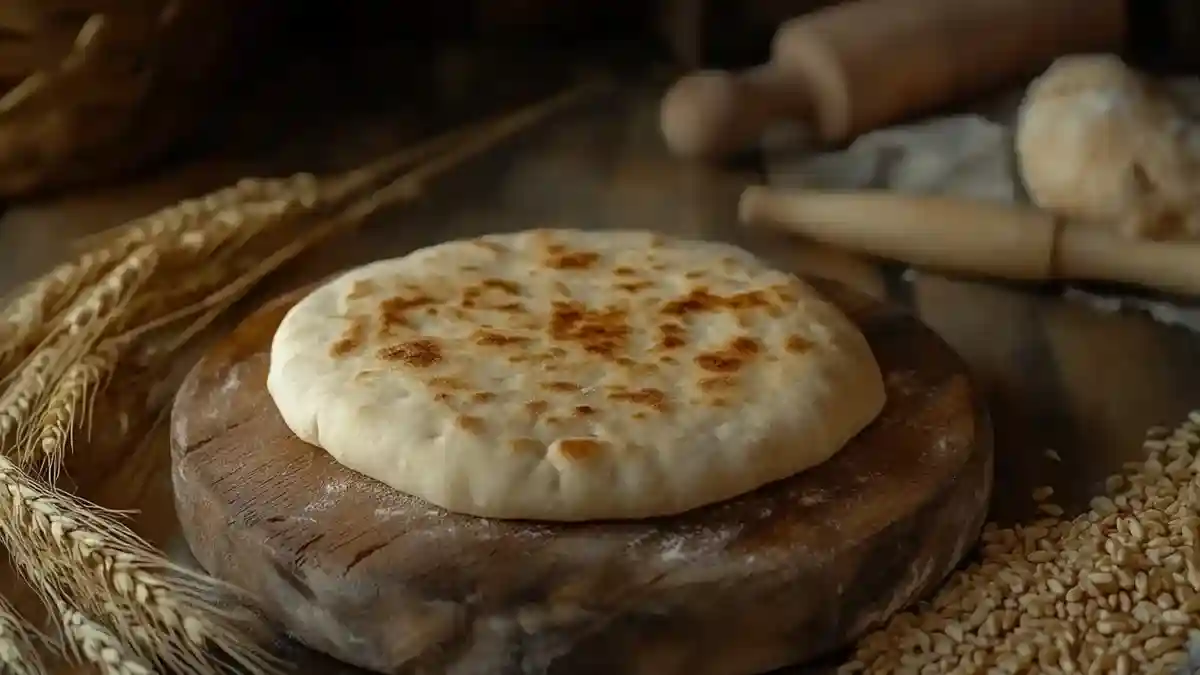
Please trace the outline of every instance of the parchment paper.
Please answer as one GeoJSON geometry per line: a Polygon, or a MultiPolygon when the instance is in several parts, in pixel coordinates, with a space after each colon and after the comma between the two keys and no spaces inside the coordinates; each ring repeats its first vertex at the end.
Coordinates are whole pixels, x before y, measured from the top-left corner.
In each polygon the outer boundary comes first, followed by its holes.
{"type": "MultiPolygon", "coordinates": [[[[1029,202],[1017,170],[1012,136],[1023,89],[1019,89],[959,112],[878,130],[861,136],[844,149],[815,154],[798,129],[787,127],[773,128],[764,141],[768,180],[772,185],[832,189],[884,188],[913,194],[952,195],[1010,203],[1029,202]]],[[[1063,297],[1086,303],[1100,311],[1144,311],[1158,321],[1200,331],[1200,303],[1184,305],[1182,300],[1068,287],[1063,297]]],[[[1187,111],[1200,123],[1200,80],[1190,78],[1169,83],[1187,111]]]]}

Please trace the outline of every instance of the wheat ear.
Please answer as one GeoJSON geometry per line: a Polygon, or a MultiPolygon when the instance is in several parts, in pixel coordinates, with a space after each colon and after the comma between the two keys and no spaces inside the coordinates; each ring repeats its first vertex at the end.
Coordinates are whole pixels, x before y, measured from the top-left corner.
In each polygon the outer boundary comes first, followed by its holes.
{"type": "Polygon", "coordinates": [[[137,249],[114,267],[86,292],[81,294],[62,314],[42,343],[13,374],[11,384],[0,398],[0,442],[21,430],[30,420],[30,416],[70,362],[86,354],[103,335],[119,314],[120,309],[149,277],[158,263],[159,255],[153,247],[145,246],[137,249]]]}
{"type": "Polygon", "coordinates": [[[8,602],[0,596],[0,675],[46,675],[46,670],[38,649],[38,643],[44,641],[8,602]]]}
{"type": "Polygon", "coordinates": [[[18,465],[27,468],[37,468],[53,485],[57,481],[69,447],[73,444],[73,434],[77,428],[90,428],[91,413],[95,398],[104,388],[116,368],[118,360],[130,341],[120,338],[113,338],[101,342],[92,351],[68,366],[51,393],[39,415],[35,433],[30,433],[31,437],[20,442],[16,456],[18,465]]]}
{"type": "MultiPolygon", "coordinates": [[[[55,317],[75,300],[82,289],[96,282],[141,246],[176,242],[178,246],[168,252],[175,258],[199,260],[232,237],[247,232],[241,223],[248,218],[270,222],[279,220],[291,210],[310,208],[317,200],[317,180],[310,174],[297,174],[283,179],[244,179],[234,185],[194,199],[187,200],[92,237],[91,246],[75,260],[61,264],[23,288],[5,302],[4,318],[0,323],[0,377],[9,372],[45,340],[55,317]],[[189,235],[199,225],[208,226],[205,236],[189,235]],[[213,223],[224,226],[214,228],[213,223]]],[[[186,261],[171,259],[173,265],[186,261]]]]}
{"type": "Polygon", "coordinates": [[[45,344],[29,358],[22,368],[15,373],[15,379],[0,397],[0,443],[12,436],[29,420],[35,406],[52,382],[52,368],[59,362],[64,345],[64,341],[56,341],[45,344]]]}
{"type": "Polygon", "coordinates": [[[0,377],[6,374],[29,355],[45,338],[54,317],[76,298],[81,288],[93,283],[109,271],[120,258],[109,249],[86,252],[75,261],[61,264],[46,274],[22,288],[5,302],[4,318],[0,323],[0,377]]]}
{"type": "Polygon", "coordinates": [[[228,672],[252,674],[276,671],[274,659],[248,640],[260,623],[240,603],[241,598],[232,587],[164,560],[153,548],[103,508],[54,490],[28,474],[6,457],[0,457],[0,486],[8,498],[0,501],[0,538],[19,572],[50,608],[65,604],[94,617],[104,617],[107,624],[119,628],[114,636],[136,652],[138,657],[178,673],[210,674],[208,649],[215,649],[233,661],[228,672]],[[222,600],[238,600],[233,609],[221,609],[222,600]]]}
{"type": "Polygon", "coordinates": [[[130,651],[113,633],[100,623],[91,619],[81,612],[68,607],[64,601],[55,604],[60,619],[62,634],[73,660],[90,665],[101,675],[157,675],[157,671],[146,661],[130,651]]]}

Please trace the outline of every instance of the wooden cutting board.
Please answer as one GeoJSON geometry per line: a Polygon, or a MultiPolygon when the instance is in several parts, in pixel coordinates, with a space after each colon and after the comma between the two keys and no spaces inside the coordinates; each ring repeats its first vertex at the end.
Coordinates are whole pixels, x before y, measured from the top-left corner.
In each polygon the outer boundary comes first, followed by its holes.
{"type": "Polygon", "coordinates": [[[940,338],[910,315],[826,281],[810,280],[864,331],[885,373],[889,401],[881,417],[826,464],[736,499],[675,517],[632,522],[565,525],[491,520],[450,513],[339,466],[322,451],[295,438],[282,422],[265,387],[270,342],[277,324],[305,290],[283,297],[258,311],[196,365],[178,394],[172,418],[173,476],[178,516],[192,550],[205,569],[248,590],[297,639],[344,661],[383,673],[602,675],[747,675],[801,662],[839,647],[935,587],[974,544],[989,501],[993,459],[990,420],[961,360],[940,338]]]}

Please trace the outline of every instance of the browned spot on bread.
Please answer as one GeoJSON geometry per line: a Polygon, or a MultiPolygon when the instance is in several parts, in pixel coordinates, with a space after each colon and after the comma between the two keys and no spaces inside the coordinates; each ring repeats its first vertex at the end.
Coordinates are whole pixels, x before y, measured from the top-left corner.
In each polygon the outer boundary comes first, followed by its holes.
{"type": "Polygon", "coordinates": [[[408,326],[406,314],[410,310],[416,308],[434,304],[434,298],[424,294],[419,294],[409,298],[398,296],[381,301],[378,309],[382,327],[401,326],[408,326]]]}
{"type": "Polygon", "coordinates": [[[645,419],[648,415],[643,411],[636,411],[630,416],[633,418],[638,420],[645,419]]]}
{"type": "Polygon", "coordinates": [[[729,345],[722,349],[698,355],[694,360],[699,367],[710,372],[727,373],[737,372],[748,360],[759,353],[761,349],[759,343],[752,338],[740,337],[731,341],[729,345]]]}
{"type": "Polygon", "coordinates": [[[618,401],[625,401],[645,405],[660,411],[664,410],[668,407],[666,394],[661,390],[654,388],[643,388],[636,390],[625,390],[621,389],[612,391],[608,394],[608,398],[618,401]]]}
{"type": "Polygon", "coordinates": [[[571,297],[571,293],[569,287],[564,283],[560,281],[556,281],[554,285],[557,292],[566,297],[571,297]]]}
{"type": "Polygon", "coordinates": [[[430,379],[428,384],[432,388],[461,390],[467,387],[466,383],[462,380],[458,378],[439,376],[430,379]]]}
{"type": "Polygon", "coordinates": [[[710,400],[709,404],[714,407],[725,407],[729,404],[728,400],[722,397],[717,397],[710,400]]]}
{"type": "Polygon", "coordinates": [[[402,363],[407,366],[420,368],[430,366],[443,360],[440,346],[435,342],[429,339],[419,339],[388,346],[380,349],[377,354],[380,359],[402,363]]]}
{"type": "Polygon", "coordinates": [[[763,292],[756,290],[725,296],[714,294],[704,287],[697,287],[683,297],[666,302],[661,310],[664,314],[681,317],[692,313],[721,311],[726,310],[744,310],[762,307],[769,309],[773,307],[763,292]]]}
{"type": "Polygon", "coordinates": [[[578,416],[587,416],[595,414],[596,410],[592,407],[587,405],[579,405],[575,407],[575,414],[578,416]]]}
{"type": "Polygon", "coordinates": [[[590,310],[582,303],[575,301],[555,301],[553,305],[553,312],[550,323],[549,331],[553,339],[564,342],[573,342],[580,345],[587,352],[611,358],[626,348],[630,331],[626,321],[627,315],[625,311],[618,308],[608,308],[601,310],[590,310]]]}
{"type": "Polygon", "coordinates": [[[691,270],[686,272],[684,276],[688,279],[697,279],[703,277],[705,274],[705,272],[701,270],[691,270]]]}
{"type": "Polygon", "coordinates": [[[482,308],[487,309],[498,309],[504,311],[524,311],[524,307],[521,303],[508,300],[498,304],[492,304],[482,303],[483,298],[490,290],[507,297],[520,295],[522,289],[516,283],[500,279],[492,278],[473,285],[466,286],[462,291],[461,306],[468,309],[482,308]]]}
{"type": "Polygon", "coordinates": [[[546,261],[547,266],[554,269],[588,269],[594,266],[600,257],[598,253],[589,251],[576,251],[574,252],[560,252],[551,254],[546,261]]]}
{"type": "Polygon", "coordinates": [[[668,350],[678,348],[684,345],[686,341],[683,336],[687,333],[684,326],[677,324],[668,322],[659,326],[660,337],[658,343],[658,347],[663,350],[668,350]]]}
{"type": "Polygon", "coordinates": [[[507,280],[495,278],[489,278],[481,282],[481,286],[486,289],[495,289],[514,296],[521,294],[521,288],[519,284],[507,280]]]}
{"type": "Polygon", "coordinates": [[[472,396],[472,400],[477,403],[486,403],[496,399],[496,393],[484,391],[474,392],[472,396]]]}
{"type": "Polygon", "coordinates": [[[524,344],[530,342],[530,338],[522,336],[506,335],[497,332],[485,330],[478,330],[473,335],[475,343],[482,346],[496,346],[500,347],[524,344]]]}
{"type": "Polygon", "coordinates": [[[729,389],[737,386],[737,380],[729,375],[704,378],[699,381],[699,388],[704,391],[709,391],[729,389]]]}
{"type": "Polygon", "coordinates": [[[626,283],[621,283],[616,285],[617,288],[631,293],[635,293],[646,289],[653,286],[654,282],[646,280],[626,283]]]}
{"type": "Polygon", "coordinates": [[[347,300],[355,300],[373,294],[379,290],[379,286],[374,282],[370,280],[356,280],[353,284],[347,296],[347,300]]]}
{"type": "Polygon", "coordinates": [[[793,353],[803,353],[812,349],[814,345],[812,342],[800,335],[794,334],[788,337],[785,346],[786,350],[793,353]]]}
{"type": "Polygon", "coordinates": [[[636,275],[636,270],[631,267],[625,265],[616,267],[613,271],[614,274],[620,276],[631,276],[636,275]]]}
{"type": "Polygon", "coordinates": [[[758,353],[762,350],[757,340],[749,337],[742,336],[734,339],[730,344],[730,349],[740,354],[750,356],[758,353]]]}
{"type": "Polygon", "coordinates": [[[603,445],[595,439],[591,438],[574,438],[570,439],[564,439],[559,442],[559,451],[564,457],[577,460],[584,460],[599,453],[603,449],[603,445]]]}
{"type": "Polygon", "coordinates": [[[343,357],[359,349],[367,339],[368,321],[366,317],[359,316],[352,319],[350,324],[329,350],[332,357],[343,357]]]}
{"type": "Polygon", "coordinates": [[[481,434],[485,429],[485,423],[481,418],[469,415],[460,415],[456,421],[459,427],[468,432],[474,434],[481,434]]]}
{"type": "Polygon", "coordinates": [[[453,400],[453,395],[449,393],[445,392],[439,392],[434,395],[434,401],[442,403],[446,403],[453,400]]]}
{"type": "Polygon", "coordinates": [[[540,416],[548,410],[549,404],[544,400],[533,400],[526,402],[525,406],[528,412],[529,412],[536,417],[540,416]]]}
{"type": "Polygon", "coordinates": [[[510,447],[514,452],[527,453],[540,453],[544,451],[545,447],[541,442],[531,438],[519,438],[510,441],[510,447]]]}
{"type": "Polygon", "coordinates": [[[482,268],[478,265],[474,264],[465,264],[458,267],[462,271],[467,271],[469,272],[478,271],[482,268]]]}
{"type": "Polygon", "coordinates": [[[557,381],[543,384],[543,388],[553,391],[566,392],[574,392],[580,390],[580,386],[574,382],[557,381]]]}
{"type": "Polygon", "coordinates": [[[678,360],[673,357],[669,356],[663,356],[659,359],[661,363],[672,365],[678,365],[678,360]]]}

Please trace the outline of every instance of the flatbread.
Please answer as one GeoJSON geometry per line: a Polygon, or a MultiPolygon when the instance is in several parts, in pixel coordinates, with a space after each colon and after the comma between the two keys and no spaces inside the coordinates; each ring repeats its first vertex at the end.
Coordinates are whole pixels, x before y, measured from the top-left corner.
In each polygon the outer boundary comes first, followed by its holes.
{"type": "Polygon", "coordinates": [[[445,243],[355,269],[318,288],[289,311],[274,335],[267,386],[283,420],[298,437],[325,450],[343,465],[450,511],[487,517],[560,521],[632,519],[679,513],[751,491],[827,460],[880,413],[885,397],[881,373],[865,338],[844,315],[796,277],[772,269],[744,250],[723,244],[676,240],[638,231],[535,230],[445,243]]]}

